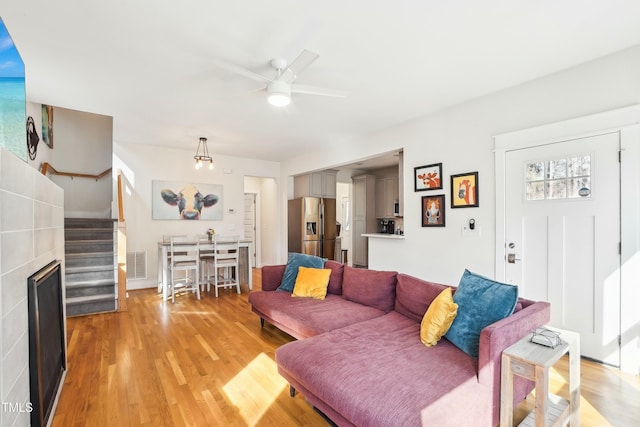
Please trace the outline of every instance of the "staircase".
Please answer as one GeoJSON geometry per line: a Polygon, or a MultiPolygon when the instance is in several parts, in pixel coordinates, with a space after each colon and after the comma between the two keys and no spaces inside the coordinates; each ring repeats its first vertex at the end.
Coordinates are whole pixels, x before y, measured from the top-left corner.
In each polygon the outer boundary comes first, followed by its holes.
{"type": "Polygon", "coordinates": [[[66,313],[68,317],[103,312],[112,312],[116,310],[116,272],[114,238],[114,220],[97,218],[65,218],[65,263],[66,299],[66,313]]]}

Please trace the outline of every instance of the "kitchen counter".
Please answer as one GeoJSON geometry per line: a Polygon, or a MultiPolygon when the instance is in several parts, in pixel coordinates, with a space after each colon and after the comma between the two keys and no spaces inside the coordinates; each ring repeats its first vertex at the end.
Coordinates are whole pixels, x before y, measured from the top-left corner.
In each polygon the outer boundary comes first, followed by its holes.
{"type": "Polygon", "coordinates": [[[382,233],[366,233],[368,234],[363,234],[360,236],[371,238],[392,239],[403,239],[406,237],[403,235],[392,234],[382,233]]]}

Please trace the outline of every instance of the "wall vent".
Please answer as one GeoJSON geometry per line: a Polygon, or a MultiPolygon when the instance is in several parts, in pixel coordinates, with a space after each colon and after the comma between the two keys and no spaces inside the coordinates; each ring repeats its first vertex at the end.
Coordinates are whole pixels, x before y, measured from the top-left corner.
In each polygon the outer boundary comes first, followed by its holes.
{"type": "Polygon", "coordinates": [[[140,251],[136,252],[127,252],[127,279],[146,279],[147,277],[146,251],[140,251]]]}

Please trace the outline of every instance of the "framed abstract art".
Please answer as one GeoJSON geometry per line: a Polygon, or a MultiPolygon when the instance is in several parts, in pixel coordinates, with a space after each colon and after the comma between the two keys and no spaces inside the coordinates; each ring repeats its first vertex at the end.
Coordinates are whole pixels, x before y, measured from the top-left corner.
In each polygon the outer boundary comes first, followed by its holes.
{"type": "Polygon", "coordinates": [[[458,208],[479,207],[478,178],[478,172],[470,172],[466,173],[451,175],[451,208],[458,208]]]}

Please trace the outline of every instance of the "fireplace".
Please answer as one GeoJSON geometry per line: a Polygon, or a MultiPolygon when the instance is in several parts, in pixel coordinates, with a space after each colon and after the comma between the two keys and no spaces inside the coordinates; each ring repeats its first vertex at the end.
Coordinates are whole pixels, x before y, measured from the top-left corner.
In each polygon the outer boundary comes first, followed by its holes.
{"type": "Polygon", "coordinates": [[[28,278],[29,353],[30,399],[32,407],[31,418],[31,426],[46,426],[53,414],[54,407],[66,370],[66,355],[65,332],[61,265],[59,261],[53,261],[28,278]]]}

